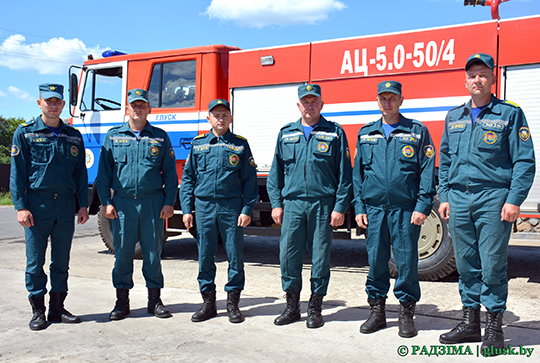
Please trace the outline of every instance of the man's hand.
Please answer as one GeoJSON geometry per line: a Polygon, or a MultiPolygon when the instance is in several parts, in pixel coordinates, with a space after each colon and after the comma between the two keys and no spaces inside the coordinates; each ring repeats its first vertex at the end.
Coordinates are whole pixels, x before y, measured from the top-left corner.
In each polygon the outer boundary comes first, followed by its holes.
{"type": "Polygon", "coordinates": [[[518,206],[507,203],[506,202],[503,206],[501,213],[501,219],[502,221],[515,222],[519,216],[520,212],[520,207],[518,206]]]}
{"type": "Polygon", "coordinates": [[[238,223],[237,225],[241,227],[245,227],[248,226],[251,221],[251,217],[245,214],[240,214],[238,218],[238,223]]]}
{"type": "Polygon", "coordinates": [[[282,223],[283,217],[284,211],[283,213],[283,208],[277,207],[279,208],[273,208],[272,211],[271,216],[275,223],[281,225],[282,223]]]}
{"type": "Polygon", "coordinates": [[[193,227],[193,215],[191,214],[184,214],[183,217],[183,222],[188,232],[189,232],[189,229],[193,227]]]}
{"type": "Polygon", "coordinates": [[[119,217],[115,208],[112,204],[111,204],[105,206],[104,215],[105,217],[111,219],[115,219],[119,217]]]}
{"type": "Polygon", "coordinates": [[[360,227],[364,229],[366,229],[368,225],[368,223],[367,214],[357,214],[355,218],[358,225],[360,227]]]}
{"type": "Polygon", "coordinates": [[[419,212],[414,211],[412,214],[411,219],[411,224],[420,225],[427,219],[427,215],[424,214],[419,212]]]}
{"type": "Polygon", "coordinates": [[[340,226],[344,223],[345,214],[334,211],[331,213],[330,220],[330,224],[331,226],[336,228],[340,226]]]}
{"type": "Polygon", "coordinates": [[[34,222],[32,213],[27,209],[22,209],[17,211],[17,220],[21,226],[26,227],[30,227],[34,226],[34,222]]]}
{"type": "Polygon", "coordinates": [[[444,220],[448,220],[449,218],[449,210],[450,212],[449,203],[447,202],[442,202],[444,203],[440,203],[439,210],[438,210],[440,217],[444,220]]]}
{"type": "Polygon", "coordinates": [[[172,217],[174,213],[174,209],[173,206],[165,205],[164,205],[161,210],[160,213],[160,218],[162,219],[166,219],[172,217]]]}
{"type": "Polygon", "coordinates": [[[77,223],[80,224],[85,224],[89,219],[88,208],[86,207],[84,207],[79,209],[77,217],[77,223]]]}

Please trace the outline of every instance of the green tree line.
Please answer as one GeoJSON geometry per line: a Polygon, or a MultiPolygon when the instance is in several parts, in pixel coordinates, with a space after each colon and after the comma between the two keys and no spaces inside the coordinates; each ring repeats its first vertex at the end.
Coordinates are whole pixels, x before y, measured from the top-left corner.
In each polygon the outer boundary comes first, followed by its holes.
{"type": "Polygon", "coordinates": [[[10,164],[11,158],[11,147],[12,143],[13,135],[18,125],[26,121],[25,119],[12,117],[10,118],[5,118],[0,115],[0,164],[10,164]]]}

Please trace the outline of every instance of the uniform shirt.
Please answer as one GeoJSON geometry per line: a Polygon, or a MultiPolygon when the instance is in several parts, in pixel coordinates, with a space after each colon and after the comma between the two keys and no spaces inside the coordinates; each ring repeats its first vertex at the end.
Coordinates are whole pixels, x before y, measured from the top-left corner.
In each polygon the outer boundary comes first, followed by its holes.
{"type": "Polygon", "coordinates": [[[11,164],[10,187],[13,202],[15,209],[27,209],[27,190],[63,194],[71,194],[75,193],[78,198],[80,207],[88,207],[88,183],[87,170],[85,164],[85,149],[80,132],[73,127],[62,122],[57,138],[38,116],[34,121],[19,125],[14,134],[11,152],[11,164]]]}
{"type": "Polygon", "coordinates": [[[435,150],[428,129],[418,121],[409,119],[400,114],[400,118],[397,126],[386,139],[381,119],[367,124],[360,129],[355,154],[353,177],[356,214],[366,214],[366,205],[379,207],[384,206],[393,206],[412,209],[429,216],[433,203],[433,197],[436,193],[435,182],[435,150]]]}
{"type": "Polygon", "coordinates": [[[242,209],[241,213],[250,216],[258,194],[256,167],[247,139],[227,131],[224,135],[217,137],[212,131],[207,134],[198,136],[194,138],[190,152],[184,168],[180,192],[181,205],[183,214],[191,214],[194,209],[194,198],[233,198],[242,197],[242,209]]]}
{"type": "Polygon", "coordinates": [[[272,208],[283,207],[281,198],[314,197],[336,197],[334,212],[345,213],[350,204],[352,188],[352,176],[350,156],[346,136],[341,126],[322,117],[311,133],[310,139],[306,140],[300,119],[281,128],[278,137],[273,162],[268,177],[267,188],[272,208]]]}
{"type": "Polygon", "coordinates": [[[120,196],[133,198],[151,195],[163,189],[165,194],[164,205],[173,206],[176,196],[178,185],[175,154],[168,136],[164,130],[153,126],[148,122],[140,134],[139,140],[129,126],[129,121],[123,124],[112,128],[106,134],[101,150],[96,186],[102,205],[112,204],[110,189],[120,196]]]}
{"type": "Polygon", "coordinates": [[[534,179],[535,169],[535,160],[533,144],[527,122],[523,111],[516,105],[507,101],[502,101],[493,96],[491,102],[478,115],[473,125],[472,120],[471,102],[452,109],[447,113],[440,149],[440,165],[439,174],[441,202],[448,202],[448,190],[455,186],[462,187],[472,187],[505,188],[510,190],[506,202],[518,206],[522,204],[526,197],[534,179]]]}

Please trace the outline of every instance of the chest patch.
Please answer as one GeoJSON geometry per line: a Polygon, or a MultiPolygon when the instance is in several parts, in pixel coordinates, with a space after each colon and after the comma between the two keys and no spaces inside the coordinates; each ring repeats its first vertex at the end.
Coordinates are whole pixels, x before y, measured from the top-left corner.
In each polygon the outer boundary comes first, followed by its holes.
{"type": "Polygon", "coordinates": [[[72,147],[71,145],[70,152],[73,157],[76,157],[78,155],[79,151],[78,152],[78,147],[73,145],[72,147]]]}
{"type": "Polygon", "coordinates": [[[238,155],[234,154],[229,157],[229,163],[232,165],[237,165],[239,163],[239,159],[238,155]]]}
{"type": "Polygon", "coordinates": [[[405,157],[410,158],[414,156],[415,152],[413,147],[408,145],[402,148],[402,152],[405,157]]]}
{"type": "Polygon", "coordinates": [[[483,139],[485,143],[490,144],[490,145],[495,143],[497,141],[498,137],[496,133],[492,131],[488,131],[483,134],[483,139]]]}
{"type": "Polygon", "coordinates": [[[320,142],[317,147],[318,150],[323,153],[327,152],[329,147],[327,143],[325,142],[320,142]]]}
{"type": "Polygon", "coordinates": [[[150,154],[153,156],[157,156],[159,153],[159,148],[155,145],[154,145],[150,147],[150,154]]]}

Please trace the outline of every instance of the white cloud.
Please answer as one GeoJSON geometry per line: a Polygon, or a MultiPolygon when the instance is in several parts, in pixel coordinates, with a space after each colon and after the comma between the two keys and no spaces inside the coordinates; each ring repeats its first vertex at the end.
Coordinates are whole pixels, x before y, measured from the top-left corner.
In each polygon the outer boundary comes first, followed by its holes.
{"type": "Polygon", "coordinates": [[[101,54],[102,50],[99,46],[92,48],[87,47],[83,42],[77,39],[52,38],[46,42],[27,44],[24,35],[16,34],[7,38],[0,46],[0,66],[5,66],[12,70],[36,70],[41,74],[65,74],[69,66],[73,64],[81,65],[87,58],[88,54],[101,54]]]}
{"type": "Polygon", "coordinates": [[[262,28],[262,27],[271,25],[315,24],[317,21],[326,20],[331,12],[341,10],[347,7],[341,1],[331,0],[226,0],[213,0],[204,13],[211,18],[215,18],[225,21],[234,21],[243,26],[262,28]]]}
{"type": "Polygon", "coordinates": [[[0,92],[0,97],[7,97],[8,96],[5,92],[1,91],[0,92]]]}
{"type": "Polygon", "coordinates": [[[21,90],[14,86],[10,86],[8,89],[9,94],[10,94],[16,98],[25,101],[33,101],[34,99],[28,92],[24,91],[21,90]]]}

